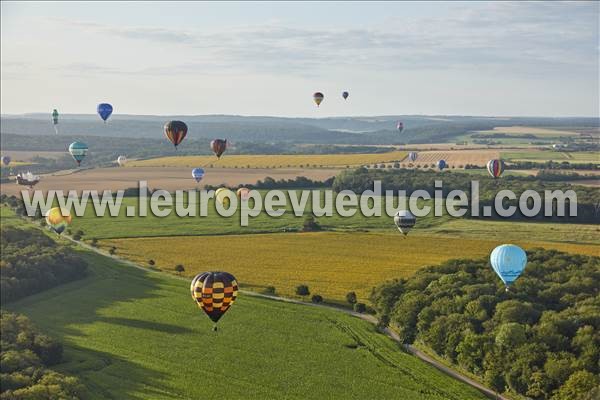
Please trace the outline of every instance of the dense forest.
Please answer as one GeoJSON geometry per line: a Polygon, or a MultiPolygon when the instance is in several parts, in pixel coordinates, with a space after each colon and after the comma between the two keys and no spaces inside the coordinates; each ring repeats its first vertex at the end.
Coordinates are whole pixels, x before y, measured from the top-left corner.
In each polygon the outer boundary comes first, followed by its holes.
{"type": "MultiPolygon", "coordinates": [[[[359,169],[343,171],[335,179],[332,186],[335,191],[350,190],[359,193],[373,189],[373,182],[377,180],[381,181],[382,191],[389,190],[396,191],[405,190],[408,196],[416,190],[426,190],[433,199],[435,192],[435,181],[440,179],[443,183],[441,190],[444,197],[452,190],[461,190],[468,194],[471,193],[471,182],[475,180],[479,182],[479,197],[480,201],[479,216],[483,216],[483,207],[492,205],[492,213],[490,218],[502,218],[493,210],[494,200],[497,193],[502,190],[510,190],[514,192],[517,198],[513,200],[505,199],[503,203],[505,208],[512,206],[518,206],[519,197],[525,190],[534,190],[542,196],[546,190],[574,190],[577,195],[577,217],[551,217],[553,221],[564,222],[600,223],[600,189],[591,187],[578,186],[562,183],[546,182],[539,177],[529,176],[514,176],[508,175],[499,180],[495,180],[488,176],[475,176],[470,174],[453,171],[446,171],[442,173],[431,170],[419,170],[399,169],[389,170],[359,168],[359,169]]],[[[517,219],[527,219],[518,209],[512,218],[517,219]]],[[[530,218],[551,220],[543,216],[544,208],[543,203],[539,216],[530,218]]],[[[469,206],[467,210],[467,216],[473,217],[469,206]]],[[[552,209],[556,209],[555,201],[552,209]]]]}
{"type": "Polygon", "coordinates": [[[76,400],[84,397],[86,391],[84,386],[74,377],[66,376],[47,368],[62,362],[63,349],[62,344],[54,339],[39,332],[25,316],[15,314],[2,311],[0,317],[0,332],[1,338],[0,361],[0,399],[5,400],[57,399],[76,400]]]}
{"type": "Polygon", "coordinates": [[[21,229],[9,226],[2,226],[1,230],[0,245],[2,256],[0,263],[0,296],[3,304],[47,289],[63,283],[83,278],[87,272],[87,263],[69,247],[57,243],[39,230],[31,228],[21,229]]]}
{"type": "Polygon", "coordinates": [[[510,391],[534,399],[570,400],[595,400],[600,398],[600,276],[600,258],[543,250],[528,251],[528,264],[524,273],[507,292],[486,260],[451,260],[441,265],[422,268],[409,278],[386,283],[373,290],[371,299],[380,316],[382,325],[389,325],[398,331],[404,343],[424,346],[446,360],[477,376],[489,387],[498,392],[510,391]]]}

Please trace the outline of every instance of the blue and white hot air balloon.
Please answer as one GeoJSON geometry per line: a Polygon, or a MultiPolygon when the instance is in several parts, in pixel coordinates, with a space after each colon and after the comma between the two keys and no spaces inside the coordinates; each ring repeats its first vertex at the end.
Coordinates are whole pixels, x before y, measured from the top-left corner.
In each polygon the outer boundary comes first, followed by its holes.
{"type": "Polygon", "coordinates": [[[506,286],[507,290],[510,285],[521,275],[527,263],[527,256],[524,250],[516,245],[508,244],[504,244],[495,248],[490,255],[490,261],[493,269],[506,286]]]}
{"type": "Polygon", "coordinates": [[[69,152],[76,162],[77,162],[78,166],[80,166],[82,160],[84,159],[88,152],[88,147],[85,143],[79,142],[74,142],[69,146],[69,152]]]}
{"type": "Polygon", "coordinates": [[[204,169],[200,168],[194,168],[192,171],[192,176],[196,181],[198,183],[202,180],[205,173],[204,169]]]}
{"type": "Polygon", "coordinates": [[[416,161],[416,160],[418,156],[417,152],[409,152],[408,157],[408,159],[412,162],[416,161]]]}
{"type": "Polygon", "coordinates": [[[447,167],[447,163],[442,159],[437,162],[437,168],[441,171],[447,167]]]}

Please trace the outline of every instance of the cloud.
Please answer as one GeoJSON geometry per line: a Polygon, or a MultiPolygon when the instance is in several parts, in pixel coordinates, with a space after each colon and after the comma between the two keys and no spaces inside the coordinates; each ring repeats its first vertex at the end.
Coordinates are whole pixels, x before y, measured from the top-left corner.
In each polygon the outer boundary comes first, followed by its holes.
{"type": "MultiPolygon", "coordinates": [[[[474,6],[464,4],[452,8],[448,14],[442,17],[390,18],[395,22],[386,25],[356,28],[342,26],[331,28],[290,27],[278,22],[260,25],[227,26],[209,31],[146,27],[129,27],[105,25],[80,21],[61,22],[62,26],[126,40],[182,46],[188,49],[187,60],[171,65],[161,65],[128,71],[133,74],[194,73],[200,71],[249,71],[272,73],[317,74],[324,71],[345,67],[368,71],[406,69],[486,68],[492,70],[593,70],[598,68],[598,17],[600,6],[597,2],[491,2],[474,6]]],[[[72,64],[73,71],[113,73],[110,67],[83,68],[72,64]]]]}

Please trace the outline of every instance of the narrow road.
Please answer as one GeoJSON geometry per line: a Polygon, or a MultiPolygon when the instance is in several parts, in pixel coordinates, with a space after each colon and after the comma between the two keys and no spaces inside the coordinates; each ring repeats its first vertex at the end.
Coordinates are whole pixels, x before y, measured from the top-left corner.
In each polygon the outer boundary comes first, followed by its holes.
{"type": "MultiPolygon", "coordinates": [[[[470,378],[438,362],[438,361],[411,345],[402,343],[398,334],[393,330],[388,327],[383,330],[386,335],[399,344],[409,353],[434,367],[444,373],[454,378],[475,388],[491,399],[500,400],[512,400],[508,398],[496,393],[490,389],[470,378]]],[[[359,313],[345,308],[324,304],[317,304],[309,302],[272,295],[268,295],[250,291],[240,290],[242,294],[278,301],[331,309],[362,319],[375,325],[379,322],[376,317],[372,315],[359,313]]],[[[189,278],[174,275],[161,271],[153,270],[104,251],[85,243],[77,241],[68,236],[61,236],[82,247],[97,253],[103,256],[111,258],[121,263],[150,273],[164,274],[172,278],[189,281],[189,278]]]]}

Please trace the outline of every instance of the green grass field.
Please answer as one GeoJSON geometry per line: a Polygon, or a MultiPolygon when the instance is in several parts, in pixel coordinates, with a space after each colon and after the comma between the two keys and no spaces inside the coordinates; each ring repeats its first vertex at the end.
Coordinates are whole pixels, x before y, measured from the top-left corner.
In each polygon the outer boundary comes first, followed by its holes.
{"type": "Polygon", "coordinates": [[[600,154],[593,152],[562,152],[547,150],[542,151],[533,151],[511,152],[502,152],[501,155],[502,159],[509,161],[532,161],[539,162],[550,161],[550,160],[559,162],[566,161],[573,163],[600,163],[600,154]]]}
{"type": "Polygon", "coordinates": [[[243,294],[222,321],[218,332],[212,332],[211,324],[190,298],[188,281],[117,264],[113,260],[82,250],[91,267],[91,275],[84,280],[60,286],[9,305],[9,310],[25,314],[40,328],[64,342],[66,363],[53,367],[60,371],[78,376],[91,393],[91,399],[171,399],[230,398],[260,399],[271,398],[299,399],[310,398],[408,398],[418,400],[452,399],[463,400],[485,398],[479,392],[444,375],[436,369],[401,351],[397,344],[375,330],[371,324],[338,311],[257,298],[243,294]]]}

